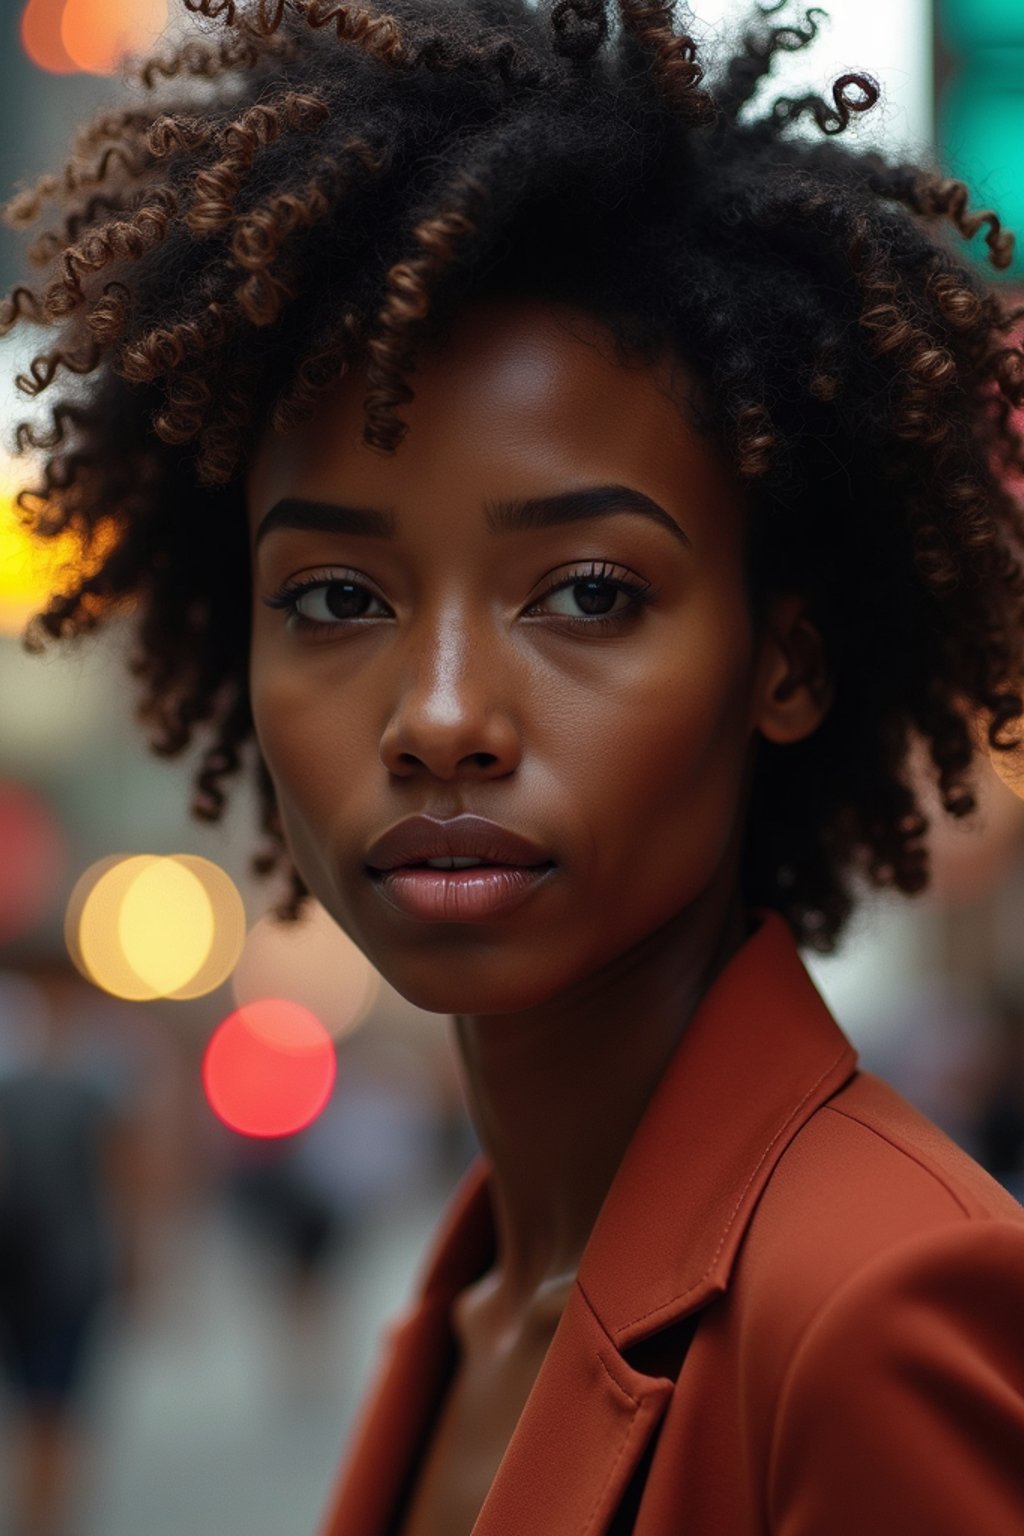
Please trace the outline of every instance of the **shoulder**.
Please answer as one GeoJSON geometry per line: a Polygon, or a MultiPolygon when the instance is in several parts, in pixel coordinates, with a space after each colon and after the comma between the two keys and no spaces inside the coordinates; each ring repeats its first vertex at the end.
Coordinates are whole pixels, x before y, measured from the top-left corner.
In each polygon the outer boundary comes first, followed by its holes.
{"type": "Polygon", "coordinates": [[[811,1153],[811,1142],[820,1141],[822,1151],[858,1148],[858,1153],[897,1180],[901,1189],[907,1180],[921,1193],[930,1184],[933,1195],[941,1199],[940,1191],[969,1217],[999,1216],[1024,1218],[1024,1211],[1015,1199],[942,1131],[879,1078],[858,1071],[839,1093],[830,1098],[807,1128],[812,1134],[806,1150],[811,1153]]]}
{"type": "Polygon", "coordinates": [[[780,1161],[755,1213],[736,1275],[736,1304],[745,1322],[745,1363],[764,1407],[773,1527],[793,1534],[894,1531],[1014,1533],[1024,1529],[1024,1209],[959,1148],[881,1081],[859,1073],[806,1123],[780,1161]]]}
{"type": "Polygon", "coordinates": [[[926,1229],[884,1249],[834,1288],[803,1329],[779,1388],[769,1463],[768,1490],[774,1528],[808,1536],[827,1527],[833,1536],[913,1530],[1010,1536],[1024,1528],[1024,1223],[994,1217],[926,1229]]]}
{"type": "Polygon", "coordinates": [[[912,1240],[958,1228],[973,1252],[985,1246],[990,1226],[1003,1223],[1024,1242],[1024,1208],[946,1135],[880,1080],[859,1072],[809,1118],[789,1144],[768,1181],[749,1225],[735,1278],[738,1304],[748,1311],[759,1335],[777,1339],[783,1354],[829,1297],[858,1271],[912,1240]]]}
{"type": "Polygon", "coordinates": [[[793,1141],[777,1170],[776,1199],[796,1201],[803,1207],[817,1196],[844,1203],[846,1222],[854,1221],[858,1229],[881,1234],[891,1225],[899,1232],[949,1220],[995,1217],[1024,1220],[1024,1208],[949,1137],[884,1082],[870,1074],[857,1071],[847,1084],[816,1111],[793,1141]]]}
{"type": "Polygon", "coordinates": [[[791,1141],[769,1179],[747,1235],[750,1262],[757,1271],[778,1264],[806,1275],[816,1302],[838,1281],[885,1251],[911,1237],[955,1225],[983,1227],[994,1220],[1019,1226],[1024,1237],[1024,1208],[951,1139],[878,1078],[857,1072],[841,1090],[819,1107],[791,1141]]]}

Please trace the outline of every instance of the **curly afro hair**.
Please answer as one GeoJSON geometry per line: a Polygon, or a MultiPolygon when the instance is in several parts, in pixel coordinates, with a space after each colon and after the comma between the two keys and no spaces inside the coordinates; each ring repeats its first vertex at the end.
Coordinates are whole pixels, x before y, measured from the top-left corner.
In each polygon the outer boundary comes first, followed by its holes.
{"type": "MultiPolygon", "coordinates": [[[[255,745],[247,688],[249,601],[242,473],[260,433],[294,425],[357,359],[368,368],[364,441],[385,454],[399,450],[417,352],[439,338],[470,295],[524,294],[572,303],[603,321],[622,346],[642,358],[672,348],[699,383],[701,428],[728,454],[749,494],[748,583],[754,615],[774,589],[803,590],[823,635],[836,684],[834,703],[817,733],[794,746],[760,742],[741,873],[744,900],[780,911],[803,946],[833,950],[861,882],[914,894],[928,883],[927,824],[908,764],[915,745],[926,747],[946,813],[969,815],[979,720],[993,750],[1017,746],[1024,609],[1021,506],[1011,487],[1024,464],[1014,413],[1024,399],[1024,354],[1012,339],[1021,314],[958,248],[981,233],[994,268],[1009,266],[1013,242],[993,211],[972,211],[962,182],[838,142],[850,121],[880,96],[869,74],[847,73],[823,96],[779,97],[758,113],[752,101],[778,54],[810,43],[821,11],[778,25],[779,5],[758,7],[712,80],[667,0],[393,0],[386,10],[322,0],[185,0],[192,35],[178,49],[137,66],[137,94],[80,131],[67,168],[14,198],[7,218],[24,227],[55,203],[58,216],[29,249],[41,280],[16,286],[0,316],[0,331],[28,321],[60,330],[18,381],[29,396],[64,383],[48,419],[19,425],[17,449],[41,454],[40,484],[21,495],[23,515],[42,538],[71,529],[85,552],[79,575],[29,626],[28,644],[83,634],[129,605],[136,631],[131,663],[154,750],[169,755],[201,743],[193,811],[214,820],[225,806],[226,783],[252,755],[269,842],[256,867],[288,866],[270,780],[255,745]]],[[[283,911],[298,912],[304,888],[294,869],[283,911]]]]}

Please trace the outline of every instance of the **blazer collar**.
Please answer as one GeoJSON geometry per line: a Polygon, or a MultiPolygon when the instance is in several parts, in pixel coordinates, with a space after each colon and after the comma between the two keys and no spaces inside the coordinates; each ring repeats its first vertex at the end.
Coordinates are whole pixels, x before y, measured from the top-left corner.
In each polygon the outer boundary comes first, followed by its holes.
{"type": "MultiPolygon", "coordinates": [[[[836,1024],[802,962],[787,925],[776,911],[759,910],[760,925],[720,972],[692,1016],[634,1132],[583,1253],[577,1279],[604,1328],[620,1349],[679,1319],[725,1289],[736,1253],[761,1191],[784,1148],[811,1114],[846,1082],[856,1067],[856,1052],[836,1024]]],[[[488,1187],[489,1165],[481,1155],[464,1175],[424,1264],[421,1294],[453,1296],[481,1274],[494,1257],[494,1232],[488,1187]]]]}
{"type": "MultiPolygon", "coordinates": [[[[672,1379],[641,1374],[623,1356],[628,1347],[694,1312],[725,1290],[744,1232],[776,1161],[804,1123],[855,1072],[856,1055],[813,985],[782,916],[766,909],[756,912],[761,924],[723,968],[691,1017],[627,1147],[582,1256],[578,1274],[542,1366],[474,1529],[474,1536],[538,1536],[549,1531],[603,1533],[673,1392],[672,1379]]],[[[456,1295],[485,1272],[496,1256],[487,1160],[480,1156],[462,1177],[426,1257],[411,1307],[390,1332],[390,1350],[357,1436],[328,1535],[352,1530],[383,1536],[401,1477],[427,1429],[451,1350],[450,1307],[456,1295]]]]}

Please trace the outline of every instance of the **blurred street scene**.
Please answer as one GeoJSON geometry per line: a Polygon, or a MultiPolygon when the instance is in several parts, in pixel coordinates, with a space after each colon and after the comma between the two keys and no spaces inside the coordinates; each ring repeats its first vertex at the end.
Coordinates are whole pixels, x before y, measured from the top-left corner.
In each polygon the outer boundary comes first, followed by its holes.
{"type": "MultiPolygon", "coordinates": [[[[22,332],[0,346],[0,1008],[0,1531],[15,1536],[277,1536],[315,1530],[386,1321],[405,1301],[439,1211],[475,1151],[445,1018],[416,1010],[388,987],[320,912],[288,932],[267,915],[282,893],[250,872],[258,841],[255,799],[243,774],[223,823],[208,827],[188,819],[190,764],[150,757],[135,723],[124,660],[128,620],[68,654],[27,655],[18,637],[45,584],[21,541],[13,497],[31,473],[10,455],[15,424],[30,410],[10,382],[33,354],[22,332]]],[[[1021,1198],[1024,1183],[1024,797],[980,759],[981,812],[965,827],[934,828],[935,881],[925,897],[868,901],[839,957],[807,962],[863,1060],[921,1107],[1021,1198]]],[[[915,155],[935,150],[999,206],[1011,228],[1024,229],[1024,86],[1005,72],[1024,44],[1020,1],[833,0],[821,38],[771,88],[818,87],[854,64],[882,80],[885,107],[862,134],[915,155]],[[970,92],[1000,79],[1000,150],[989,155],[970,92]]],[[[71,127],[119,92],[119,52],[172,42],[186,17],[176,0],[0,0],[0,198],[62,162],[71,127]]],[[[698,35],[711,49],[750,9],[734,0],[695,5],[698,35]]],[[[0,234],[0,274],[6,291],[23,269],[18,242],[0,234]]]]}

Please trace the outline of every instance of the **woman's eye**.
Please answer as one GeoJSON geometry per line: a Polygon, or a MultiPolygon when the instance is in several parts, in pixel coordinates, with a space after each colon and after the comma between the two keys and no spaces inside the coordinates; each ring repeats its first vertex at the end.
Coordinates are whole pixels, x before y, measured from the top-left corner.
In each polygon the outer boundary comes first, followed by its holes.
{"type": "Polygon", "coordinates": [[[287,583],[280,590],[262,599],[268,607],[283,611],[288,629],[324,630],[337,627],[349,620],[373,619],[390,616],[386,604],[361,582],[339,576],[315,574],[306,579],[287,583]]]}
{"type": "Polygon", "coordinates": [[[629,593],[618,583],[605,578],[587,578],[574,581],[549,593],[543,601],[546,609],[568,617],[603,617],[628,610],[634,602],[629,593]]]}
{"type": "Polygon", "coordinates": [[[530,606],[528,613],[545,617],[553,615],[583,629],[593,629],[603,625],[620,625],[638,617],[653,595],[650,583],[632,578],[625,572],[614,574],[603,562],[556,583],[530,606]]]}
{"type": "Polygon", "coordinates": [[[380,601],[365,587],[352,581],[334,580],[311,587],[293,598],[291,608],[293,613],[310,622],[330,624],[334,621],[374,616],[370,611],[380,601]]]}

